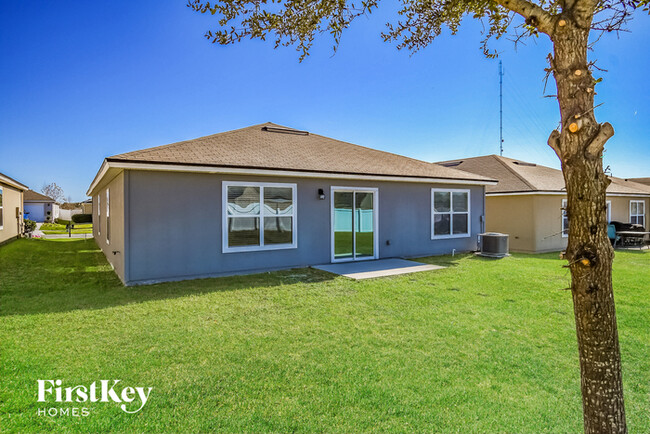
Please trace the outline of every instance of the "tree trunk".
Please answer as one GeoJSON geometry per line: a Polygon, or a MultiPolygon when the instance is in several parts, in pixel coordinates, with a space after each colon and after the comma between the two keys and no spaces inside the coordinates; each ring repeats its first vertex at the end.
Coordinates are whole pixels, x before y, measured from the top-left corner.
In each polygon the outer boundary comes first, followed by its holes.
{"type": "Polygon", "coordinates": [[[572,278],[571,286],[579,352],[585,433],[627,433],[625,418],[619,345],[611,273],[614,253],[607,235],[606,204],[606,189],[610,182],[603,171],[602,156],[604,144],[614,133],[610,124],[597,124],[594,115],[594,82],[587,59],[588,27],[578,25],[569,18],[559,21],[551,37],[554,45],[554,55],[551,59],[551,66],[556,82],[561,115],[561,132],[553,131],[548,143],[560,157],[567,193],[567,213],[569,221],[569,236],[566,254],[572,278]]]}

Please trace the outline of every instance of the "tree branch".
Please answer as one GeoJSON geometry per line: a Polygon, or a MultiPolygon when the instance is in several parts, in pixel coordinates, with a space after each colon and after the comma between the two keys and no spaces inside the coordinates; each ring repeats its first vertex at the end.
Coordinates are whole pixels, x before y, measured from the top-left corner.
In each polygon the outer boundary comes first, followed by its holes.
{"type": "Polygon", "coordinates": [[[585,151],[588,156],[596,157],[600,155],[604,148],[605,143],[614,135],[614,130],[611,124],[606,122],[600,125],[599,130],[595,137],[587,147],[585,151]]]}
{"type": "Polygon", "coordinates": [[[554,16],[539,6],[526,0],[495,0],[497,4],[522,16],[526,21],[526,23],[536,28],[541,32],[550,36],[553,31],[554,25],[554,16]]]}

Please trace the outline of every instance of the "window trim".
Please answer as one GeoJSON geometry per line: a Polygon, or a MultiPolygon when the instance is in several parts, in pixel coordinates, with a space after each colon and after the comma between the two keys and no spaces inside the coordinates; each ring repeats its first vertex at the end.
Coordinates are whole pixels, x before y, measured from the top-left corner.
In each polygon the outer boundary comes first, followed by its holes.
{"type": "Polygon", "coordinates": [[[471,189],[440,188],[432,188],[431,191],[430,201],[431,224],[431,239],[433,240],[459,238],[467,238],[471,237],[472,230],[471,229],[471,189]],[[443,213],[436,213],[434,210],[434,194],[437,192],[446,192],[450,193],[450,211],[443,213]],[[444,235],[435,235],[434,229],[435,221],[435,214],[450,214],[450,234],[444,235]],[[467,212],[453,212],[453,204],[452,193],[456,193],[461,192],[467,193],[468,197],[467,212]],[[467,214],[468,220],[467,233],[459,234],[453,234],[453,214],[467,214]]]}
{"type": "Polygon", "coordinates": [[[0,187],[0,196],[2,196],[2,201],[0,201],[0,210],[2,210],[2,212],[0,214],[0,230],[3,230],[4,228],[4,191],[2,187],[0,187]]]}
{"type": "Polygon", "coordinates": [[[637,217],[637,221],[638,223],[638,218],[639,216],[643,217],[643,226],[645,229],[646,225],[646,204],[645,200],[634,199],[629,201],[629,222],[632,223],[632,216],[633,216],[637,217]],[[632,214],[632,203],[637,203],[637,212],[636,214],[632,214]],[[643,214],[639,214],[638,211],[638,203],[642,203],[643,205],[643,214]]]}
{"type": "Polygon", "coordinates": [[[294,249],[298,247],[298,240],[297,223],[298,219],[297,200],[297,183],[291,183],[255,182],[253,181],[222,181],[222,207],[221,211],[222,215],[222,253],[250,252],[275,250],[294,249]],[[237,186],[260,187],[260,245],[252,246],[246,246],[228,247],[228,189],[231,186],[237,186]],[[292,218],[292,244],[284,244],[264,245],[264,210],[263,206],[264,200],[264,187],[291,188],[293,209],[292,218]]]}
{"type": "Polygon", "coordinates": [[[106,209],[106,243],[110,245],[110,226],[109,228],[110,222],[110,190],[108,187],[106,190],[106,199],[105,203],[106,209]]]}
{"type": "Polygon", "coordinates": [[[566,208],[568,204],[568,199],[562,199],[561,210],[561,234],[562,238],[568,238],[569,234],[569,230],[568,223],[569,225],[568,216],[567,217],[567,227],[565,231],[564,224],[564,220],[566,212],[567,212],[566,208]]]}
{"type": "Polygon", "coordinates": [[[101,193],[98,193],[97,196],[97,231],[98,235],[101,235],[101,193]]]}

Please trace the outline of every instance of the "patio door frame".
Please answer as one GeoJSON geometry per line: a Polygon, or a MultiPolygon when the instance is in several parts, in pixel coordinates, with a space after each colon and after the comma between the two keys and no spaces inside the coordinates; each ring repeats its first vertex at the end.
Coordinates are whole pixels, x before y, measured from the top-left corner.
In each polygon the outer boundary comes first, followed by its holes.
{"type": "Polygon", "coordinates": [[[330,221],[331,243],[331,262],[346,262],[370,260],[374,260],[379,258],[378,231],[379,203],[378,188],[372,187],[330,186],[330,192],[331,216],[330,221]],[[356,254],[355,215],[354,210],[356,206],[353,193],[352,228],[352,235],[353,245],[352,243],[353,254],[351,258],[335,259],[335,209],[334,196],[335,192],[364,192],[373,194],[373,256],[360,258],[356,258],[356,254]]]}

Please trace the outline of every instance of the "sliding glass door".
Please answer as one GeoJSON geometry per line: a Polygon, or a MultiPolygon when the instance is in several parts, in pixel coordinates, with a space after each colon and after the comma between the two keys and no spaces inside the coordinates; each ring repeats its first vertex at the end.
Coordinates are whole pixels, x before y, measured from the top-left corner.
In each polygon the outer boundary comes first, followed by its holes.
{"type": "Polygon", "coordinates": [[[376,227],[376,203],[375,190],[359,189],[344,189],[332,191],[333,211],[333,261],[372,259],[376,257],[375,233],[376,227]]]}

